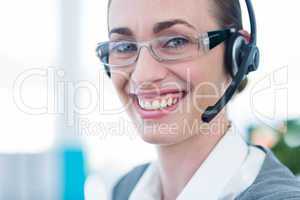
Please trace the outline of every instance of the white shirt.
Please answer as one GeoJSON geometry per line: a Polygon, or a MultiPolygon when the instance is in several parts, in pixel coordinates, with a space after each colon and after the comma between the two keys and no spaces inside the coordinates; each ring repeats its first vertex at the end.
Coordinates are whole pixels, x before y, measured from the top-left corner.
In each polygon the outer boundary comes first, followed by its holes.
{"type": "MultiPolygon", "coordinates": [[[[259,172],[265,158],[265,153],[261,150],[253,146],[248,146],[247,144],[233,126],[231,126],[226,133],[215,146],[207,158],[197,170],[176,199],[177,200],[196,200],[200,199],[211,200],[232,200],[252,184],[259,172]]],[[[146,170],[138,182],[131,194],[128,200],[160,200],[161,194],[161,184],[159,174],[157,161],[153,161],[146,170]]]]}

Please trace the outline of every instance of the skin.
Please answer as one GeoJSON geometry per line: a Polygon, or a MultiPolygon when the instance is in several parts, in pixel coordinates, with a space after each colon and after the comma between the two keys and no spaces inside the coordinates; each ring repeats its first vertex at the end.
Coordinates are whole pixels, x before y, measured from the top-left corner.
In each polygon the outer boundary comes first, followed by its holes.
{"type": "MultiPolygon", "coordinates": [[[[220,44],[206,54],[184,62],[165,63],[157,61],[146,48],[142,48],[138,60],[134,65],[112,71],[112,81],[120,99],[143,140],[149,143],[154,144],[157,150],[162,187],[162,199],[167,200],[175,199],[211,151],[227,130],[230,123],[224,109],[208,124],[201,122],[201,115],[207,107],[214,104],[222,95],[230,82],[231,78],[225,71],[224,60],[224,44],[220,44]],[[129,93],[140,90],[162,89],[160,88],[173,88],[189,90],[186,98],[181,101],[177,110],[159,119],[144,120],[137,112],[132,102],[132,98],[129,93]]],[[[210,0],[187,0],[183,1],[167,0],[113,0],[110,7],[108,20],[109,24],[109,31],[116,28],[123,27],[130,29],[132,36],[114,33],[110,35],[110,40],[125,39],[133,39],[139,41],[147,41],[162,35],[179,33],[196,36],[198,33],[220,29],[217,19],[213,15],[214,6],[210,0]],[[181,24],[174,25],[158,33],[153,33],[152,29],[157,22],[181,19],[191,24],[194,28],[181,24]]]]}

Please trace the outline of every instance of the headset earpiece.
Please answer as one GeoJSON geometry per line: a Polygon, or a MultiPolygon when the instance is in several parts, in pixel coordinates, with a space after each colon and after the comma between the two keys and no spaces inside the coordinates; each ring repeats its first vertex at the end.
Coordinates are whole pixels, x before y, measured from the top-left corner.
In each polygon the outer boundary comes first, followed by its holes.
{"type": "Polygon", "coordinates": [[[246,40],[244,36],[237,32],[238,33],[234,33],[228,40],[226,45],[225,60],[226,67],[228,72],[230,73],[231,77],[234,77],[238,71],[238,69],[242,62],[243,54],[243,48],[246,44],[246,40]]]}

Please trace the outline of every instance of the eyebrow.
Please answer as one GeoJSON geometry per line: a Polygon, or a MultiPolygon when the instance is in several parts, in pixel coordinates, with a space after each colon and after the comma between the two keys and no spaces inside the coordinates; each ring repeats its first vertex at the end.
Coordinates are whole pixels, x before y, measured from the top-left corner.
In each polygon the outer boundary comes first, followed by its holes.
{"type": "Polygon", "coordinates": [[[122,35],[131,36],[133,35],[132,31],[128,28],[124,27],[120,27],[118,28],[114,28],[109,32],[109,36],[113,34],[114,33],[120,34],[122,35]]]}
{"type": "MultiPolygon", "coordinates": [[[[193,29],[196,30],[196,28],[192,25],[184,20],[180,19],[173,19],[175,20],[170,20],[156,23],[153,28],[153,33],[157,34],[158,33],[175,25],[181,24],[193,29]]],[[[109,32],[109,36],[110,36],[114,33],[115,33],[128,36],[132,36],[133,34],[133,33],[129,28],[125,27],[117,27],[119,28],[114,28],[109,32]]]]}
{"type": "Polygon", "coordinates": [[[196,29],[194,26],[187,22],[181,19],[175,19],[173,20],[172,20],[160,22],[156,24],[155,25],[153,29],[153,33],[158,33],[175,25],[180,24],[187,26],[190,28],[197,30],[196,29]]]}

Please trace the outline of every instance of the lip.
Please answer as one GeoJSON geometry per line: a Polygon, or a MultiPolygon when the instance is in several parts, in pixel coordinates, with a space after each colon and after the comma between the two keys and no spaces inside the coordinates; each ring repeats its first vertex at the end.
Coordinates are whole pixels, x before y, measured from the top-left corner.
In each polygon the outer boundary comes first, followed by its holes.
{"type": "MultiPolygon", "coordinates": [[[[135,94],[133,97],[133,104],[136,110],[140,116],[144,119],[158,119],[163,117],[167,115],[171,112],[177,109],[178,106],[183,100],[187,95],[186,91],[182,94],[177,94],[179,97],[179,99],[177,103],[166,108],[157,110],[146,110],[141,107],[138,102],[138,98],[135,94]]],[[[163,92],[165,93],[161,93],[161,95],[164,94],[169,93],[171,92],[163,92]]],[[[177,91],[177,93],[180,93],[178,90],[177,91]]],[[[157,97],[157,96],[158,95],[154,96],[157,97]]],[[[147,95],[149,94],[148,92],[147,95]]],[[[171,91],[170,89],[169,91],[171,91]]],[[[174,95],[176,95],[175,93],[174,95]]]]}

